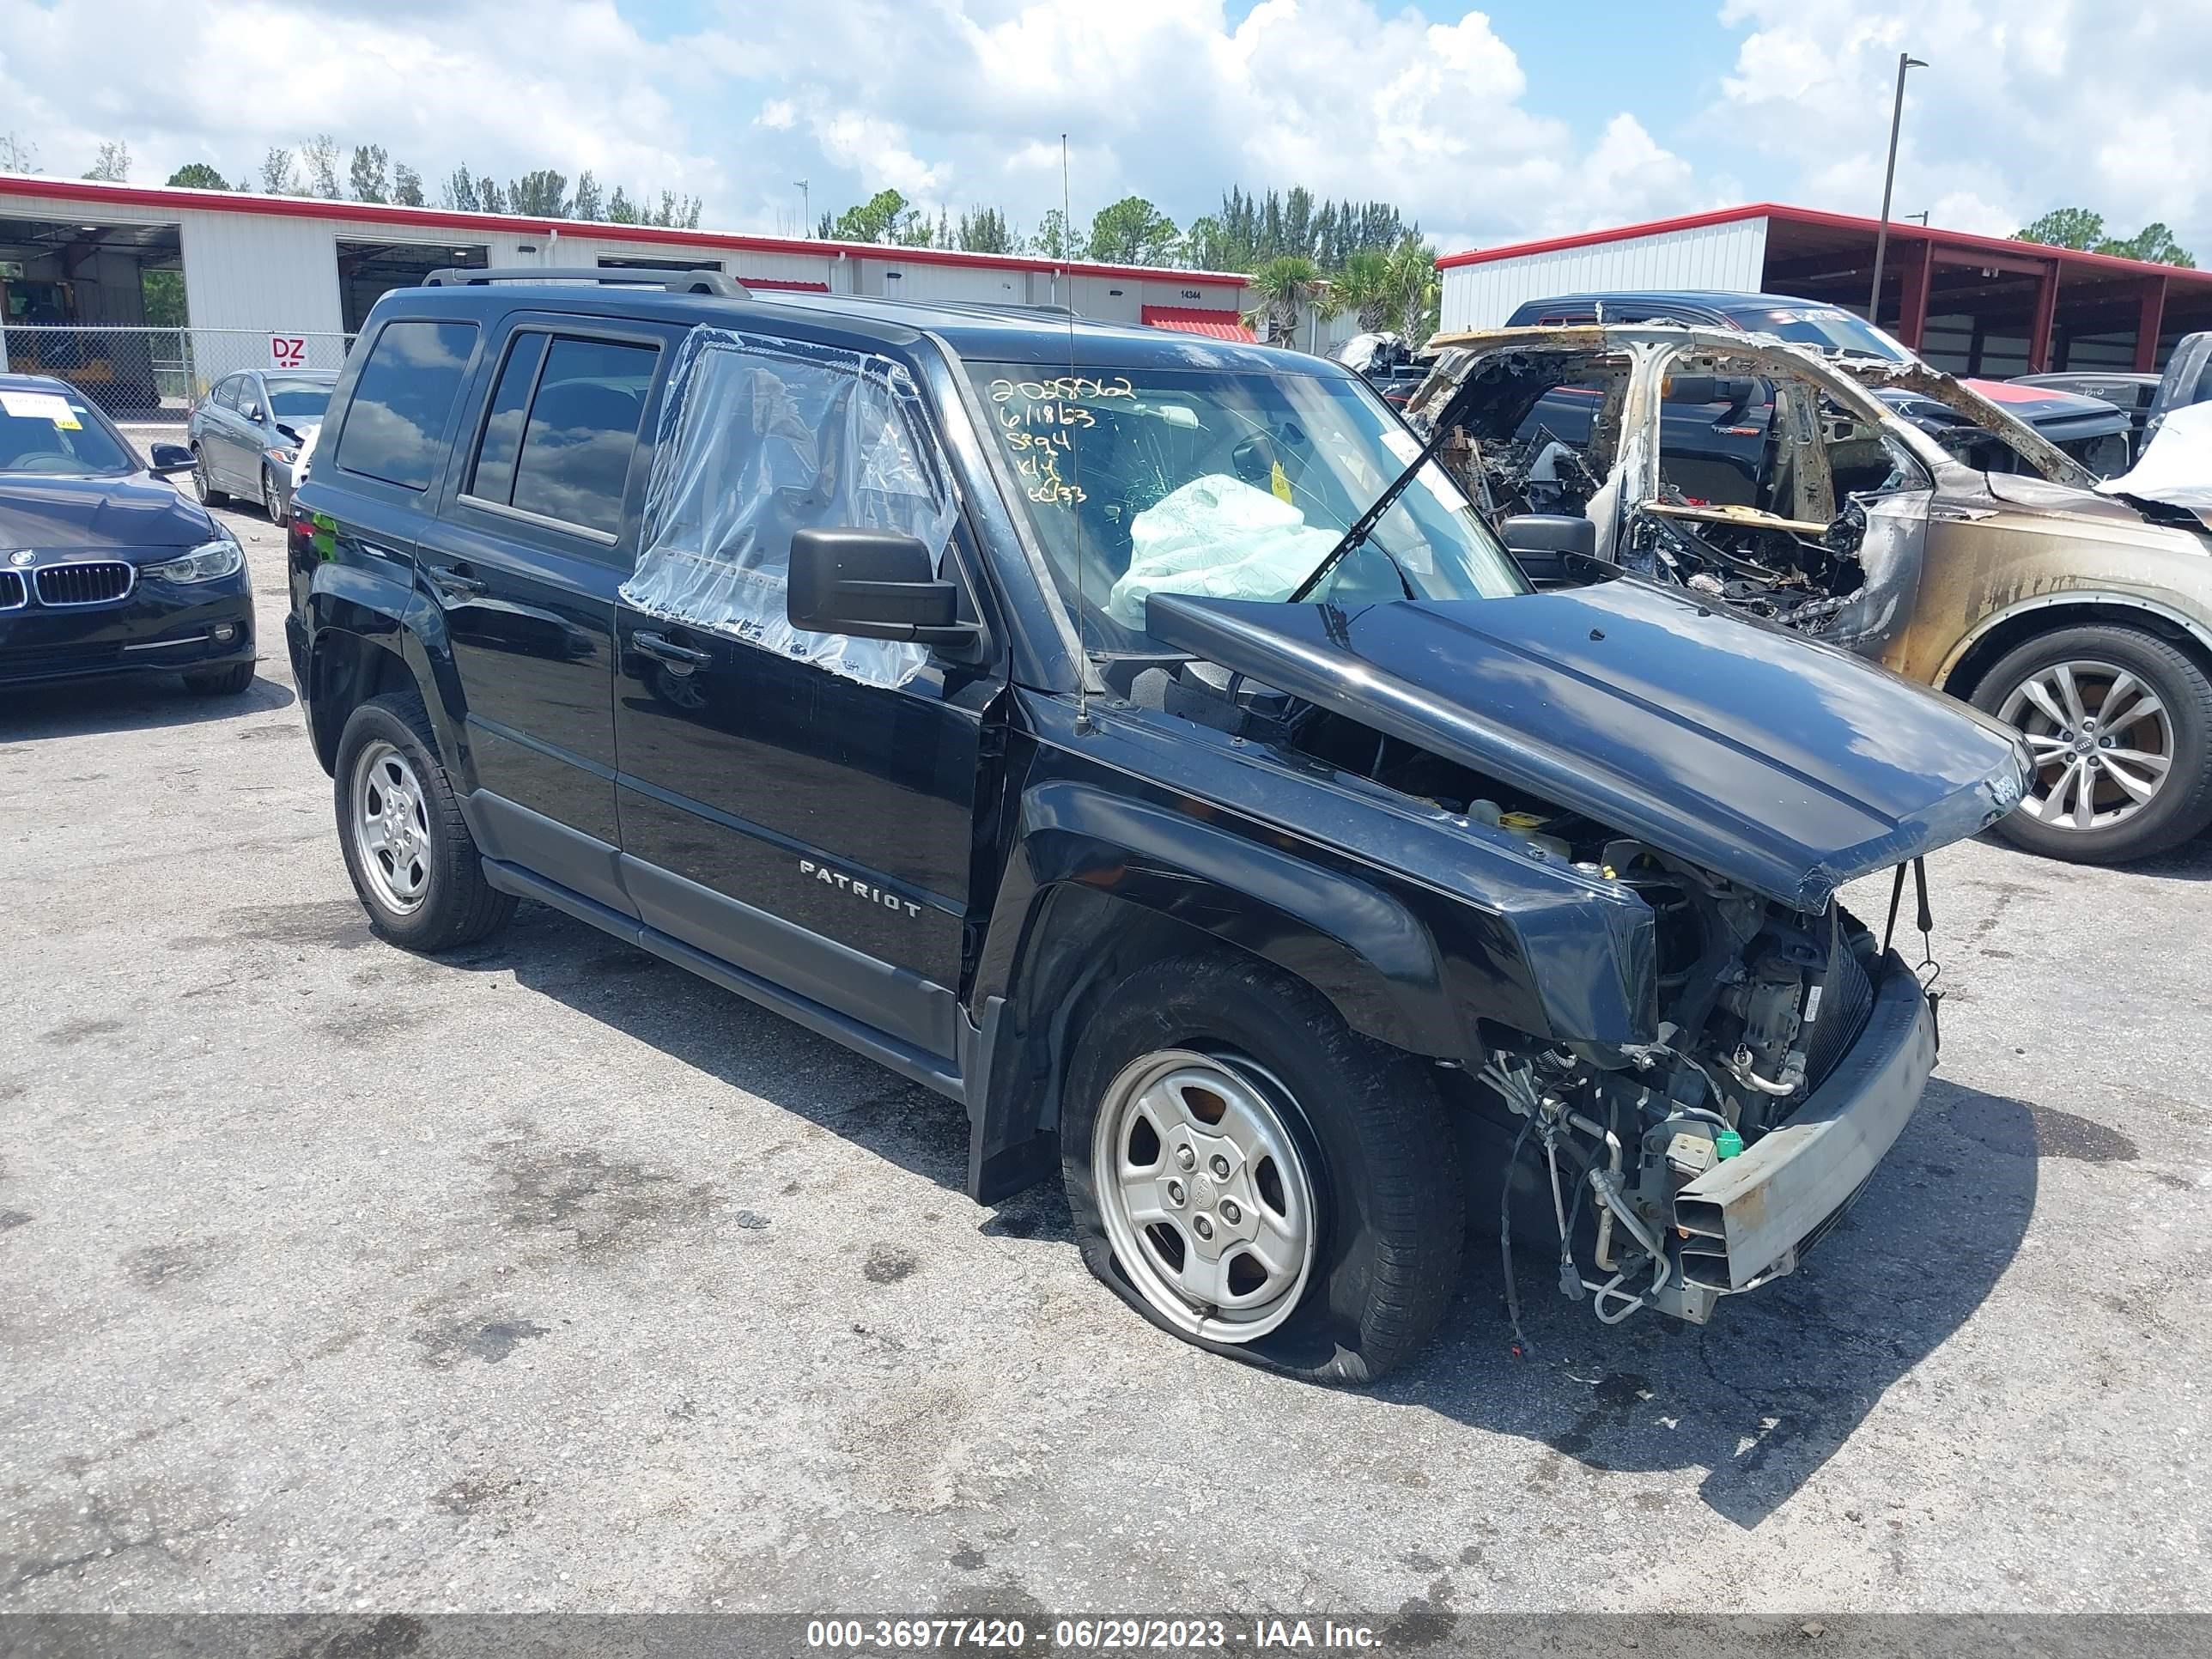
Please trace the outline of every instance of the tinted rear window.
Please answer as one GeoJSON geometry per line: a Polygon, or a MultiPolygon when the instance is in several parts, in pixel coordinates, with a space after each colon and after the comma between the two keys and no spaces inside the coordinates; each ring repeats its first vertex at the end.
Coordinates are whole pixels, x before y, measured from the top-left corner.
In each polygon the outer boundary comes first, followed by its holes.
{"type": "Polygon", "coordinates": [[[401,321],[387,325],[378,336],[359,375],[335,459],[339,469],[413,489],[425,489],[436,475],[442,456],[441,441],[472,352],[477,331],[475,323],[401,321]]]}
{"type": "Polygon", "coordinates": [[[516,508],[611,535],[618,530],[628,471],[659,352],[653,347],[556,337],[550,345],[531,406],[514,476],[511,504],[516,508]]]}

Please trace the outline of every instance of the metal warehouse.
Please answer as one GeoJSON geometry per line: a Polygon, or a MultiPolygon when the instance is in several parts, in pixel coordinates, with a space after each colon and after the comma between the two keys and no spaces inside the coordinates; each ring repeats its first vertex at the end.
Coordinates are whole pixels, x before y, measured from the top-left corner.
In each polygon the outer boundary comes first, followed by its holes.
{"type": "MultiPolygon", "coordinates": [[[[2212,273],[1923,226],[1910,221],[1889,223],[1879,323],[1940,368],[1996,378],[2048,369],[2157,368],[2180,335],[2212,327],[2212,273]]],[[[1767,292],[1832,304],[1866,317],[1880,228],[1875,220],[1767,203],[1455,254],[1439,260],[1444,330],[1499,326],[1524,302],[1557,295],[1666,289],[1767,292]]]]}
{"type": "Polygon", "coordinates": [[[0,173],[0,371],[57,373],[78,383],[115,413],[139,419],[180,419],[186,403],[221,375],[245,367],[334,368],[378,296],[442,267],[520,264],[718,270],[752,287],[987,303],[1067,305],[1086,317],[1245,338],[1246,277],[1221,273],[489,214],[172,187],[149,187],[0,173]],[[180,273],[184,316],[149,316],[149,276],[180,273]]]}

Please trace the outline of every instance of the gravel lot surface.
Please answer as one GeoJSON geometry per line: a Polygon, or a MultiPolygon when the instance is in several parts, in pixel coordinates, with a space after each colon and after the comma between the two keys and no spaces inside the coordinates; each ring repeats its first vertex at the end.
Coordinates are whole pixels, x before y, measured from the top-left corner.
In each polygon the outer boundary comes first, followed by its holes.
{"type": "Polygon", "coordinates": [[[262,678],[242,699],[188,699],[171,682],[9,695],[0,708],[0,1609],[191,1609],[1361,1610],[1406,1630],[1480,1609],[2156,1610],[2212,1607],[2207,1278],[2212,1278],[2212,847],[2130,872],[2064,867],[1978,842],[1933,860],[1946,1047],[1939,1081],[1859,1207],[1796,1276],[1727,1305],[1705,1332],[1643,1316],[1607,1331],[1524,1266],[1532,1358],[1508,1355],[1495,1251],[1478,1247],[1449,1323],[1419,1363],[1365,1395],[1297,1386],[1201,1355],[1150,1330],[1083,1273],[1056,1189],[987,1211],[962,1195],[966,1125],[955,1106],[575,921],[527,904],[503,939],[444,963],[410,957],[372,939],[349,887],[283,658],[282,547],[264,521],[240,514],[261,593],[262,678]]]}

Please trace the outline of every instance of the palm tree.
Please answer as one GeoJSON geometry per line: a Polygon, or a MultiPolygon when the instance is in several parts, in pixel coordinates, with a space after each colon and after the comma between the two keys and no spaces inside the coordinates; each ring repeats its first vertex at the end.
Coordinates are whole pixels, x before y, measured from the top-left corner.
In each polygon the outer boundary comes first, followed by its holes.
{"type": "Polygon", "coordinates": [[[1388,256],[1385,313],[1410,343],[1424,343],[1439,326],[1440,284],[1436,268],[1437,252],[1433,245],[1407,234],[1388,256]]]}
{"type": "Polygon", "coordinates": [[[1249,286],[1259,302],[1248,314],[1248,319],[1255,328],[1264,322],[1269,339],[1287,335],[1294,343],[1301,307],[1310,303],[1319,308],[1326,306],[1328,288],[1313,260],[1302,255],[1284,255],[1270,260],[1252,273],[1249,286]]]}
{"type": "Polygon", "coordinates": [[[1392,287],[1393,273],[1390,256],[1382,252],[1370,250],[1352,253],[1332,285],[1340,311],[1355,313],[1361,332],[1372,332],[1395,326],[1401,307],[1392,287]]]}

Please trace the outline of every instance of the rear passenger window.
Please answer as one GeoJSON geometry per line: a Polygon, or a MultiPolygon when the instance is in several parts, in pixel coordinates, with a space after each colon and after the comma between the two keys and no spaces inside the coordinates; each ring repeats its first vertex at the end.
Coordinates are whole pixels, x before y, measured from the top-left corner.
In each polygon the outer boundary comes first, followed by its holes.
{"type": "Polygon", "coordinates": [[[612,536],[618,529],[628,471],[659,351],[655,347],[556,337],[546,350],[514,468],[512,504],[514,508],[612,536]]]}
{"type": "Polygon", "coordinates": [[[471,356],[478,329],[474,323],[402,321],[387,325],[378,336],[359,374],[334,460],[338,469],[412,489],[425,489],[436,475],[441,457],[440,444],[471,356]]]}
{"type": "Polygon", "coordinates": [[[544,353],[547,336],[535,331],[516,335],[495,392],[467,493],[480,499],[503,504],[511,501],[515,459],[520,450],[525,416],[544,353]]]}

